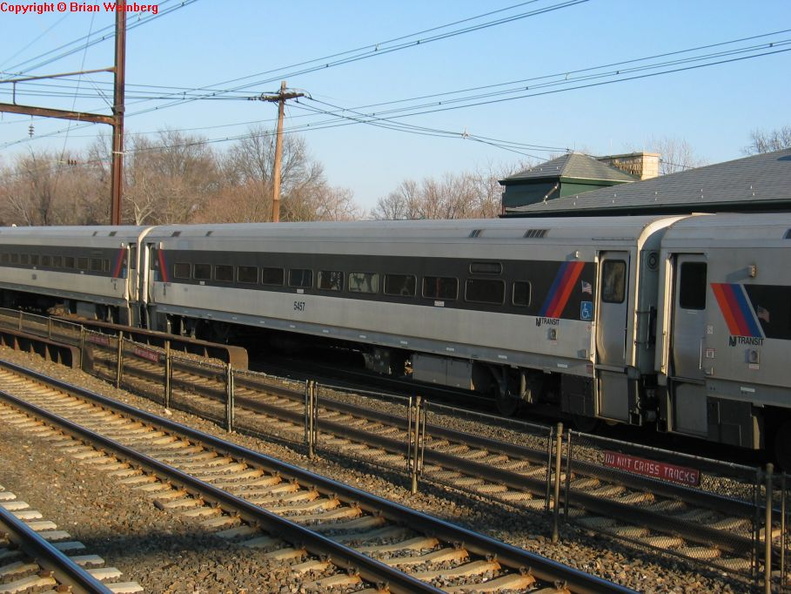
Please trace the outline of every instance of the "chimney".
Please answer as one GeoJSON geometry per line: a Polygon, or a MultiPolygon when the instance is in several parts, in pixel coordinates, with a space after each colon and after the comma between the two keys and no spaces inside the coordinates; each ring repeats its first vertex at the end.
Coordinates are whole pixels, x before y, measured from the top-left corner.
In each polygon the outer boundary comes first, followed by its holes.
{"type": "Polygon", "coordinates": [[[635,176],[640,180],[644,180],[658,177],[659,173],[660,154],[656,153],[637,152],[635,153],[598,157],[597,160],[603,163],[635,176]]]}

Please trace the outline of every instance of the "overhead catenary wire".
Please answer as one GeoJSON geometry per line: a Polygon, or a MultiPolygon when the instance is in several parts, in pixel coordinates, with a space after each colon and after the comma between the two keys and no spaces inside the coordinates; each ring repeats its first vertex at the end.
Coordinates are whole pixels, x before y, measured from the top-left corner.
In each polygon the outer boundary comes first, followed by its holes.
{"type": "MultiPolygon", "coordinates": [[[[656,76],[684,70],[684,65],[697,63],[697,67],[710,66],[726,63],[739,58],[747,59],[787,51],[791,39],[782,39],[698,55],[679,56],[699,51],[727,46],[791,32],[787,29],[779,31],[711,44],[596,66],[504,82],[394,100],[350,108],[337,108],[341,110],[353,110],[360,114],[363,110],[378,108],[375,113],[368,114],[368,117],[380,119],[398,114],[417,115],[447,110],[449,106],[460,104],[463,108],[492,103],[483,99],[516,99],[540,95],[542,89],[577,89],[595,85],[579,85],[579,83],[620,77],[623,81],[648,77],[635,74],[648,71],[648,76],[656,76]],[[650,61],[669,57],[676,57],[672,60],[650,61]],[[649,72],[661,68],[666,68],[661,72],[649,72]],[[497,89],[487,93],[480,92],[489,89],[497,89]],[[398,105],[403,107],[383,108],[398,105]]],[[[129,116],[140,115],[148,111],[131,112],[129,116]]],[[[242,95],[232,99],[247,99],[250,95],[242,95]]],[[[204,97],[205,100],[215,100],[219,97],[204,97]]],[[[314,124],[310,127],[317,129],[321,124],[314,124]]]]}
{"type": "MultiPolygon", "coordinates": [[[[397,114],[387,112],[387,119],[382,115],[361,113],[357,108],[344,108],[332,105],[334,111],[314,110],[333,119],[323,121],[293,125],[285,129],[285,133],[323,129],[356,124],[365,124],[396,129],[395,119],[496,103],[617,83],[624,82],[717,65],[791,51],[791,40],[781,40],[752,47],[753,52],[756,48],[769,48],[765,51],[748,55],[737,55],[744,52],[736,49],[737,54],[729,52],[725,58],[723,52],[714,52],[710,57],[719,58],[711,62],[679,65],[659,72],[645,72],[622,78],[620,70],[610,72],[608,76],[616,78],[612,80],[600,80],[571,85],[578,82],[575,78],[565,79],[532,91],[527,89],[518,96],[512,96],[513,90],[507,90],[508,97],[476,97],[464,104],[456,104],[420,105],[421,111],[402,112],[397,114]],[[359,115],[349,116],[349,114],[357,111],[359,115]],[[547,86],[560,88],[543,88],[547,86]]],[[[211,140],[208,142],[226,142],[243,138],[246,134],[211,140]]],[[[437,136],[459,137],[459,133],[437,130],[433,130],[437,136]]],[[[28,138],[5,144],[5,147],[28,142],[28,138]]],[[[409,131],[404,124],[399,122],[400,131],[409,131]]],[[[665,68],[667,63],[663,62],[653,68],[665,68]]],[[[693,58],[695,62],[701,62],[706,56],[693,58]]],[[[649,67],[641,67],[641,71],[649,70],[649,67]]],[[[546,75],[540,78],[558,75],[546,75]]],[[[557,148],[549,151],[556,152],[557,148]]],[[[412,133],[417,133],[413,128],[412,133]]]]}
{"type": "MultiPolygon", "coordinates": [[[[786,51],[790,40],[783,39],[750,46],[723,50],[718,48],[786,33],[791,30],[787,29],[749,37],[564,72],[383,102],[351,108],[328,104],[319,107],[299,105],[304,112],[285,131],[290,133],[359,124],[376,126],[407,133],[470,139],[486,142],[485,137],[474,134],[461,135],[460,131],[427,128],[404,123],[403,119],[454,109],[470,108],[495,103],[661,75],[688,69],[699,68],[786,51]],[[718,49],[703,55],[683,56],[689,52],[718,49]],[[774,51],[758,51],[773,46],[774,51]],[[327,119],[315,121],[317,115],[327,119]]],[[[433,41],[512,21],[530,15],[575,5],[582,1],[556,3],[536,11],[523,12],[468,26],[466,23],[539,2],[532,0],[377,44],[333,55],[340,66],[347,59],[364,59],[363,49],[372,57],[386,50],[397,50],[433,41]],[[433,33],[456,25],[456,30],[433,33]]],[[[181,100],[170,104],[128,113],[129,117],[197,100],[238,100],[246,96],[241,89],[247,86],[230,89],[212,89],[208,95],[202,91],[211,87],[181,89],[141,85],[136,95],[136,85],[129,85],[130,106],[155,100],[169,100],[176,94],[181,94],[181,100]]],[[[526,148],[517,143],[492,140],[504,150],[546,150],[539,148],[526,148]]],[[[329,63],[324,57],[293,66],[325,64],[322,69],[329,63]]],[[[37,87],[43,97],[48,87],[53,94],[58,85],[48,86],[42,83],[37,87]]],[[[269,71],[228,81],[237,82],[275,71],[269,71]]],[[[246,136],[242,134],[209,142],[225,142],[246,136]]],[[[30,141],[24,139],[4,145],[9,146],[30,141]]],[[[209,127],[202,127],[197,130],[214,129],[209,127]]]]}
{"type": "MultiPolygon", "coordinates": [[[[10,66],[0,65],[1,73],[7,77],[33,71],[48,65],[100,43],[114,39],[114,25],[108,25],[95,32],[93,41],[90,35],[83,36],[61,45],[53,49],[10,66]]],[[[131,30],[152,21],[170,14],[198,1],[199,0],[161,0],[158,4],[158,10],[156,14],[149,12],[128,23],[127,30],[131,30]]]]}

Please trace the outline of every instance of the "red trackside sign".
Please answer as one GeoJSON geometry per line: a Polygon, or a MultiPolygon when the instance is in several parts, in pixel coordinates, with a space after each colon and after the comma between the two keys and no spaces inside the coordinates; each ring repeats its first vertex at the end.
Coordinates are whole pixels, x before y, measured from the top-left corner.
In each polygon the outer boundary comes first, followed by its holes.
{"type": "Polygon", "coordinates": [[[696,486],[700,485],[700,471],[695,469],[655,461],[610,451],[604,451],[604,465],[630,472],[685,485],[696,486]]]}

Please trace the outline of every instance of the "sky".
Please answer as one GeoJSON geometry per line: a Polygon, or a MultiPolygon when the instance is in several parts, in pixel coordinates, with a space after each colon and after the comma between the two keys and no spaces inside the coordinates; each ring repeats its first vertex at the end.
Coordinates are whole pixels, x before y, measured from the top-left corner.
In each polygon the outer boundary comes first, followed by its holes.
{"type": "MultiPolygon", "coordinates": [[[[787,0],[663,0],[486,0],[163,0],[153,4],[127,2],[126,134],[152,134],[168,129],[206,138],[217,152],[227,150],[235,140],[256,127],[275,130],[277,105],[249,99],[279,91],[281,81],[304,97],[286,102],[285,132],[302,136],[313,159],[322,164],[329,185],[352,190],[355,202],[368,211],[403,182],[474,171],[507,171],[521,164],[542,162],[571,150],[599,156],[654,149],[661,139],[687,143],[697,158],[711,164],[743,157],[752,132],[791,126],[791,3],[787,0]]],[[[0,102],[110,115],[113,75],[103,72],[10,84],[7,80],[109,68],[114,64],[114,15],[106,3],[0,1],[0,102]]],[[[0,165],[31,151],[81,151],[110,126],[0,112],[0,165]]]]}

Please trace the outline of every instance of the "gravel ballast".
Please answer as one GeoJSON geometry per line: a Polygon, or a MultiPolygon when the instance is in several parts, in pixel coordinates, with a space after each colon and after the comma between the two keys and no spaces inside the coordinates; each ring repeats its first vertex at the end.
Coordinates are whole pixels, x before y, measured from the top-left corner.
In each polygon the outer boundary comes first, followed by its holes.
{"type": "MultiPolygon", "coordinates": [[[[6,425],[0,432],[0,484],[87,546],[87,552],[101,555],[108,564],[123,571],[123,581],[136,581],[148,592],[175,594],[188,593],[303,593],[305,577],[291,574],[286,566],[252,558],[261,553],[229,543],[201,527],[198,520],[187,519],[174,512],[160,510],[147,495],[120,484],[113,478],[50,447],[43,441],[6,425]]],[[[439,486],[423,485],[419,494],[411,495],[406,477],[338,459],[321,458],[308,459],[297,445],[292,448],[228,432],[199,418],[176,411],[164,411],[161,406],[112,387],[88,375],[4,347],[0,349],[0,358],[34,369],[157,414],[166,414],[176,421],[232,441],[243,446],[472,529],[631,588],[649,593],[747,592],[750,587],[719,572],[691,566],[682,561],[631,549],[623,544],[569,525],[562,525],[560,543],[551,543],[549,517],[509,507],[439,486]]]]}

